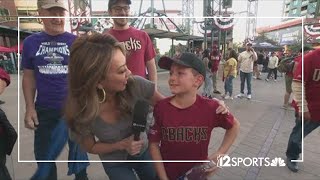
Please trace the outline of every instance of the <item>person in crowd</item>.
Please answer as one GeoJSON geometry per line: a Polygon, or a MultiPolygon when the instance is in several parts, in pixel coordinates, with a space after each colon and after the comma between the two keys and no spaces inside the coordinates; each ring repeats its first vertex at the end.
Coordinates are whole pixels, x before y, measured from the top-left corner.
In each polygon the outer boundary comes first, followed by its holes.
{"type": "Polygon", "coordinates": [[[268,63],[268,67],[269,71],[267,76],[266,81],[269,81],[271,75],[273,72],[274,77],[274,81],[277,81],[277,69],[279,61],[278,57],[276,55],[274,51],[273,53],[272,51],[271,56],[268,63]]]}
{"type": "MultiPolygon", "coordinates": [[[[42,18],[44,31],[33,34],[24,40],[24,46],[22,56],[23,77],[22,84],[26,110],[24,120],[26,129],[34,130],[34,153],[36,161],[45,160],[55,160],[62,150],[68,139],[68,133],[66,123],[64,122],[63,113],[64,104],[67,92],[67,84],[68,64],[70,52],[69,48],[77,36],[65,31],[65,17],[67,8],[62,0],[39,0],[37,1],[39,15],[43,17],[51,17],[55,16],[59,18],[42,18]]],[[[57,174],[56,163],[38,163],[38,168],[32,179],[58,179],[57,174]],[[50,166],[47,168],[43,167],[50,166]]],[[[76,180],[83,180],[87,179],[87,175],[86,168],[89,163],[69,163],[69,170],[68,175],[75,174],[76,180]]],[[[86,153],[82,151],[78,145],[69,140],[69,160],[88,160],[86,153]],[[81,155],[82,159],[77,159],[73,157],[74,154],[81,155]]]]}
{"type": "Polygon", "coordinates": [[[286,152],[287,160],[287,166],[290,170],[294,172],[298,172],[299,168],[297,162],[293,162],[292,160],[298,160],[301,152],[302,131],[304,132],[303,137],[304,138],[314,130],[320,126],[320,93],[319,95],[320,87],[320,48],[309,53],[305,52],[304,60],[300,57],[293,74],[293,80],[292,84],[294,99],[298,107],[299,113],[296,117],[296,121],[295,126],[292,130],[290,135],[286,152]],[[304,81],[302,81],[302,76],[304,76],[304,81]],[[305,94],[301,95],[303,91],[305,94]],[[302,121],[304,122],[302,127],[302,121]]]}
{"type": "Polygon", "coordinates": [[[236,78],[237,72],[237,56],[238,58],[236,51],[232,49],[229,49],[229,56],[227,61],[225,62],[224,67],[224,83],[225,81],[224,88],[225,90],[224,99],[233,99],[233,79],[236,78]]]}
{"type": "Polygon", "coordinates": [[[247,85],[247,98],[250,100],[252,97],[252,89],[251,84],[253,68],[253,64],[257,59],[257,55],[255,51],[252,47],[252,45],[251,43],[247,43],[246,46],[246,50],[243,52],[239,54],[238,60],[238,64],[240,71],[240,77],[241,85],[240,94],[239,94],[235,97],[240,98],[245,97],[244,91],[245,83],[246,81],[247,85]]]}
{"type": "MultiPolygon", "coordinates": [[[[283,108],[286,109],[290,107],[290,103],[289,102],[291,95],[292,91],[292,87],[293,73],[294,72],[290,71],[285,73],[285,91],[283,104],[283,108]]],[[[284,54],[284,58],[289,58],[287,57],[293,56],[291,50],[288,51],[288,52],[284,54]]]]}
{"type": "Polygon", "coordinates": [[[210,61],[212,64],[211,68],[212,76],[213,89],[213,93],[217,94],[221,94],[219,90],[217,88],[217,82],[218,70],[221,59],[221,55],[219,51],[217,46],[214,45],[212,48],[212,50],[210,54],[210,61]]]}
{"type": "Polygon", "coordinates": [[[262,50],[261,49],[257,56],[257,60],[256,63],[257,65],[255,70],[254,68],[254,74],[255,72],[254,76],[257,80],[261,80],[260,76],[262,71],[263,71],[263,66],[265,55],[264,51],[262,50]]]}
{"type": "MultiPolygon", "coordinates": [[[[173,96],[169,97],[158,102],[154,109],[155,124],[151,129],[149,133],[150,148],[150,152],[153,160],[210,160],[217,162],[219,156],[225,154],[233,143],[236,138],[239,131],[239,122],[229,113],[225,115],[218,115],[211,110],[218,107],[217,101],[202,97],[196,93],[204,81],[206,74],[205,64],[192,53],[184,53],[177,59],[172,59],[168,57],[161,57],[158,64],[161,68],[170,70],[170,74],[168,82],[170,90],[173,96]],[[216,127],[221,127],[226,129],[225,135],[221,145],[216,152],[208,155],[208,148],[212,130],[216,127]]],[[[169,163],[155,162],[154,165],[160,180],[174,180],[183,175],[198,163],[169,163]]],[[[209,177],[217,170],[217,166],[206,170],[209,177]]]]}
{"type": "MultiPolygon", "coordinates": [[[[164,97],[156,90],[155,83],[137,75],[132,75],[126,64],[125,48],[111,34],[94,34],[78,38],[72,45],[69,66],[68,95],[65,114],[68,123],[73,135],[86,151],[93,154],[98,154],[101,160],[121,160],[125,161],[136,160],[151,160],[148,150],[148,143],[146,131],[141,133],[140,140],[135,141],[132,136],[133,110],[134,106],[138,100],[144,100],[153,105],[164,97]]],[[[103,162],[104,169],[110,180],[131,180],[136,179],[135,172],[141,180],[151,180],[155,178],[156,174],[151,163],[132,163],[128,162],[120,163],[103,162]]],[[[221,106],[216,113],[227,113],[225,107],[221,106]]]]}
{"type": "Polygon", "coordinates": [[[202,60],[205,65],[206,69],[206,76],[204,84],[203,92],[203,96],[207,97],[211,99],[213,97],[212,94],[213,91],[212,90],[213,85],[212,84],[212,74],[211,70],[212,62],[211,64],[209,60],[210,56],[209,51],[208,49],[205,49],[203,53],[203,58],[202,60]]]}
{"type": "MultiPolygon", "coordinates": [[[[157,84],[157,71],[155,62],[155,58],[156,54],[151,40],[146,32],[137,29],[128,25],[128,18],[114,18],[113,21],[114,22],[113,27],[109,29],[106,33],[113,35],[117,40],[123,43],[127,52],[127,65],[132,74],[141,76],[150,80],[157,84]]],[[[108,12],[110,16],[120,17],[121,16],[127,17],[130,16],[130,10],[131,0],[109,0],[108,5],[108,12]]]]}
{"type": "MultiPolygon", "coordinates": [[[[11,155],[14,146],[17,138],[17,134],[14,128],[8,119],[4,111],[0,108],[0,175],[1,179],[7,180],[11,180],[12,179],[8,170],[6,166],[6,155],[11,155]]],[[[8,73],[1,68],[0,69],[0,95],[4,93],[5,88],[9,86],[10,82],[10,77],[8,73]]]]}

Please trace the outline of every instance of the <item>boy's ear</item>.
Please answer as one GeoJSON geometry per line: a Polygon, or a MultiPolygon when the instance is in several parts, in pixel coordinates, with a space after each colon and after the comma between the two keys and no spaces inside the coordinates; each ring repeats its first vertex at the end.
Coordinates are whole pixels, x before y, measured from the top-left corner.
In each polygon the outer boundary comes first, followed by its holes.
{"type": "Polygon", "coordinates": [[[204,81],[204,77],[200,74],[199,73],[196,77],[196,86],[199,87],[201,86],[204,81]]]}

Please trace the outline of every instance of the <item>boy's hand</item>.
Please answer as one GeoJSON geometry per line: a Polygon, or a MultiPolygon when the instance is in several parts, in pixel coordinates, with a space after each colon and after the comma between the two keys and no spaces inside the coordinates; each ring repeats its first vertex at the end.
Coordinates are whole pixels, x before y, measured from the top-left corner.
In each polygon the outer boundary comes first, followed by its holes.
{"type": "Polygon", "coordinates": [[[209,159],[209,160],[213,161],[216,165],[214,167],[207,169],[206,170],[207,176],[209,177],[215,174],[219,168],[217,165],[218,163],[218,158],[220,158],[224,155],[223,154],[216,152],[216,153],[210,156],[209,159]]]}

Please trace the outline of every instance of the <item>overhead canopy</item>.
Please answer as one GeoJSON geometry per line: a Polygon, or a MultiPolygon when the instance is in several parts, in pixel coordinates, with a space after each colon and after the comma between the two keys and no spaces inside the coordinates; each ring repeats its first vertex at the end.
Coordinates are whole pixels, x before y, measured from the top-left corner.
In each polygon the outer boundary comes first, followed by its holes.
{"type": "Polygon", "coordinates": [[[20,54],[22,52],[23,46],[23,42],[20,42],[20,48],[19,47],[18,49],[18,44],[14,46],[11,47],[11,48],[14,52],[18,52],[19,50],[20,49],[20,54]]]}
{"type": "Polygon", "coordinates": [[[190,40],[199,41],[203,41],[203,37],[199,36],[189,35],[183,33],[168,31],[157,29],[151,28],[148,28],[144,29],[140,29],[146,32],[151,36],[157,38],[168,38],[178,40],[186,40],[184,41],[190,40]]]}
{"type": "Polygon", "coordinates": [[[0,53],[7,53],[14,52],[14,50],[13,49],[1,46],[0,47],[0,53]]]}

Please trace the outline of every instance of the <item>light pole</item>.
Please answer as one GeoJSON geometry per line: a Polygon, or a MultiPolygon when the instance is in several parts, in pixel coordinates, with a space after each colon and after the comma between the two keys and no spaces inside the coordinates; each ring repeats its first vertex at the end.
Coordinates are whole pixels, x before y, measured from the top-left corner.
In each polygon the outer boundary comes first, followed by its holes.
{"type": "Polygon", "coordinates": [[[317,18],[320,14],[320,0],[317,0],[315,12],[314,18],[317,18]]]}

